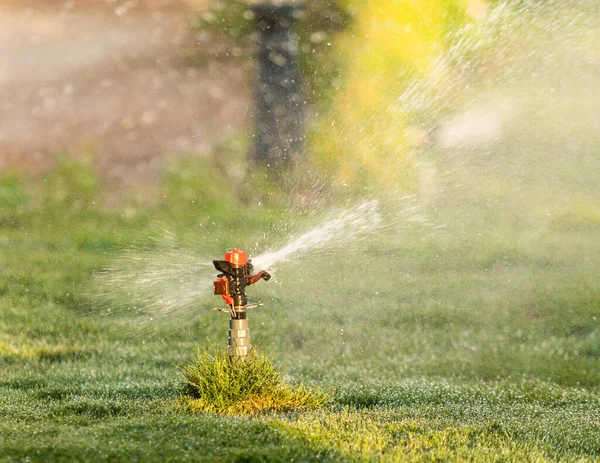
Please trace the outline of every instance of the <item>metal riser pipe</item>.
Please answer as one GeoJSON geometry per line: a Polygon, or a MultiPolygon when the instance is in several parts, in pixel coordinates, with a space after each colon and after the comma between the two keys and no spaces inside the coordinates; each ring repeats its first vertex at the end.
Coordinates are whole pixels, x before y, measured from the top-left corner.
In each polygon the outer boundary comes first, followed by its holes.
{"type": "Polygon", "coordinates": [[[248,321],[247,319],[230,319],[230,324],[228,345],[229,355],[233,359],[238,358],[242,359],[246,357],[252,348],[248,321]]]}

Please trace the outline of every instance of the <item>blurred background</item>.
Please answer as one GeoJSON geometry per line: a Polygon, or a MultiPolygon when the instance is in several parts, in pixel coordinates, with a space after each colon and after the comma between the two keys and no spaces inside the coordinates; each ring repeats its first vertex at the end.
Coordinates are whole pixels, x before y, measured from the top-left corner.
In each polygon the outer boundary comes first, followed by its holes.
{"type": "MultiPolygon", "coordinates": [[[[1,54],[0,85],[3,118],[0,127],[0,169],[37,176],[56,168],[56,157],[86,158],[102,184],[101,195],[111,204],[126,194],[146,200],[148,191],[153,191],[166,162],[178,156],[209,157],[215,146],[251,133],[257,78],[256,51],[259,31],[248,2],[232,1],[91,0],[87,1],[1,1],[0,6],[1,54]]],[[[300,58],[304,79],[304,92],[313,125],[317,114],[331,108],[334,95],[342,88],[360,88],[359,95],[339,95],[340,104],[353,105],[352,112],[367,120],[388,107],[382,106],[381,94],[393,101],[388,88],[380,88],[376,80],[388,79],[391,69],[384,69],[391,62],[398,69],[408,63],[413,68],[426,67],[425,61],[432,59],[443,41],[443,31],[468,17],[484,19],[488,8],[482,1],[442,2],[399,9],[393,5],[366,7],[354,18],[362,2],[306,2],[295,29],[300,37],[300,58]],[[363,41],[363,49],[350,52],[352,42],[363,41]],[[369,59],[383,59],[378,68],[370,69],[369,59]],[[382,37],[366,36],[368,27],[378,31],[382,37]],[[382,47],[395,44],[382,55],[382,47]]],[[[352,125],[341,106],[324,118],[352,125]]],[[[335,135],[320,131],[323,145],[335,143],[335,135]]],[[[415,130],[415,143],[421,143],[427,135],[415,130]]],[[[386,86],[399,84],[394,78],[386,86]]]]}
{"type": "Polygon", "coordinates": [[[0,130],[0,168],[4,171],[15,169],[34,176],[55,169],[57,156],[91,156],[94,171],[102,181],[102,192],[115,197],[126,191],[152,189],[165,160],[183,153],[206,156],[212,145],[247,127],[251,87],[249,66],[242,60],[214,60],[213,52],[219,41],[189,27],[194,17],[209,9],[209,2],[161,1],[1,1],[0,6],[2,68],[0,72],[2,108],[3,115],[0,130]]]}
{"type": "MultiPolygon", "coordinates": [[[[523,163],[537,162],[536,153],[544,152],[544,166],[525,174],[539,177],[568,153],[588,166],[592,155],[581,147],[597,143],[598,112],[592,107],[598,92],[595,3],[577,0],[560,5],[554,2],[486,2],[482,0],[451,0],[367,3],[349,0],[314,2],[302,2],[293,22],[298,49],[295,53],[301,71],[302,103],[297,110],[305,119],[301,132],[306,155],[300,164],[326,180],[329,189],[337,182],[371,188],[382,186],[420,195],[420,203],[433,203],[444,187],[440,176],[453,168],[439,169],[443,162],[473,166],[473,153],[481,161],[485,152],[510,153],[512,166],[524,174],[523,163]],[[518,150],[506,149],[511,142],[518,150]]],[[[104,205],[115,206],[126,200],[143,203],[158,201],[164,172],[179,158],[218,159],[225,174],[237,185],[249,181],[248,168],[257,130],[258,54],[261,30],[250,1],[187,1],[131,0],[24,2],[3,0],[0,5],[2,67],[0,71],[2,114],[0,125],[0,167],[3,172],[19,172],[36,179],[70,159],[88,166],[98,181],[98,193],[104,205]]],[[[300,190],[294,203],[312,203],[300,190]]],[[[314,175],[304,188],[313,191],[314,175]]],[[[452,189],[463,180],[451,179],[452,189]]],[[[599,213],[590,203],[590,215],[599,213]]]]}

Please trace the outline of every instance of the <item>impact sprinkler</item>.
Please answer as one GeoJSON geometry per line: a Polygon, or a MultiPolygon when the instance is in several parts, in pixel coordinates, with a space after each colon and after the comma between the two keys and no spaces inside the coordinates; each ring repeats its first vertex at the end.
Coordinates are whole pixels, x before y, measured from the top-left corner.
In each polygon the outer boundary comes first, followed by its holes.
{"type": "Polygon", "coordinates": [[[246,253],[235,248],[225,254],[225,260],[214,260],[213,264],[220,273],[214,283],[214,295],[221,295],[227,305],[227,308],[217,308],[221,312],[227,312],[231,314],[228,345],[230,358],[244,359],[252,349],[246,310],[262,306],[261,302],[249,304],[245,291],[246,286],[252,285],[261,279],[267,281],[271,278],[270,274],[263,270],[252,276],[254,268],[246,253]]]}

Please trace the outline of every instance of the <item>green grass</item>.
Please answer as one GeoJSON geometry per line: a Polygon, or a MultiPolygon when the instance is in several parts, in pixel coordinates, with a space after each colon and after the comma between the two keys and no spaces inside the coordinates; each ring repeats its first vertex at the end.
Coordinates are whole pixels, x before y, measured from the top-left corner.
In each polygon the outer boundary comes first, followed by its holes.
{"type": "Polygon", "coordinates": [[[275,368],[270,358],[258,353],[255,348],[243,359],[230,359],[228,352],[224,350],[213,352],[199,351],[194,364],[181,367],[185,381],[180,397],[180,402],[185,409],[197,412],[224,415],[250,415],[270,411],[297,411],[314,409],[323,407],[328,400],[326,395],[308,390],[301,385],[294,387],[286,383],[282,373],[275,368]]]}
{"type": "Polygon", "coordinates": [[[281,239],[313,218],[276,207],[252,206],[246,210],[230,197],[221,209],[220,181],[194,190],[195,179],[171,171],[166,199],[154,206],[135,206],[135,214],[104,210],[96,205],[89,177],[77,184],[70,169],[31,190],[15,175],[0,182],[0,461],[116,461],[456,461],[593,461],[600,458],[600,262],[599,223],[585,208],[582,221],[525,214],[511,222],[511,209],[501,209],[494,223],[494,213],[450,218],[459,208],[430,218],[444,228],[415,226],[386,230],[361,242],[317,252],[277,267],[272,281],[249,289],[250,297],[266,303],[249,316],[254,342],[276,357],[275,365],[286,371],[285,381],[327,391],[330,401],[323,410],[267,412],[251,418],[188,412],[180,407],[179,396],[184,379],[177,365],[192,365],[199,344],[227,345],[227,317],[207,310],[219,304],[218,298],[201,300],[181,317],[142,323],[145,313],[128,310],[128,303],[98,298],[95,275],[130,248],[140,255],[160,253],[162,232],[170,230],[173,246],[218,258],[231,245],[250,248],[281,239]]]}

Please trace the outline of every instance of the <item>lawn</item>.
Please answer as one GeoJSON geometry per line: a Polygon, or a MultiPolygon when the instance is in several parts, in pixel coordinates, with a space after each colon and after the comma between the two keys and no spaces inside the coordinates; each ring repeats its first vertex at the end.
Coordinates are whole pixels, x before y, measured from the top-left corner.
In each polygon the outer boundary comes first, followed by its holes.
{"type": "Polygon", "coordinates": [[[195,184],[184,175],[170,175],[162,201],[144,206],[127,204],[111,209],[98,206],[95,179],[81,170],[63,168],[31,188],[17,177],[4,177],[0,186],[0,459],[4,461],[189,461],[597,461],[600,457],[600,226],[592,203],[552,217],[516,214],[517,208],[472,209],[469,222],[450,201],[424,223],[412,223],[398,213],[398,202],[383,208],[383,227],[277,264],[273,280],[252,286],[249,295],[266,303],[249,316],[254,340],[286,373],[286,380],[325,390],[331,399],[325,408],[308,412],[268,413],[249,418],[196,414],[183,410],[177,401],[183,377],[178,367],[191,363],[199,347],[226,346],[227,316],[209,310],[219,305],[219,298],[212,296],[207,267],[178,269],[177,264],[212,261],[234,245],[254,251],[285,244],[289,235],[327,219],[327,207],[316,213],[289,210],[281,204],[241,207],[217,180],[213,189],[195,184]],[[173,312],[162,313],[155,289],[107,286],[102,270],[125,261],[122,272],[135,271],[135,262],[165,269],[164,289],[178,298],[195,286],[204,296],[176,306],[173,312]]]}

